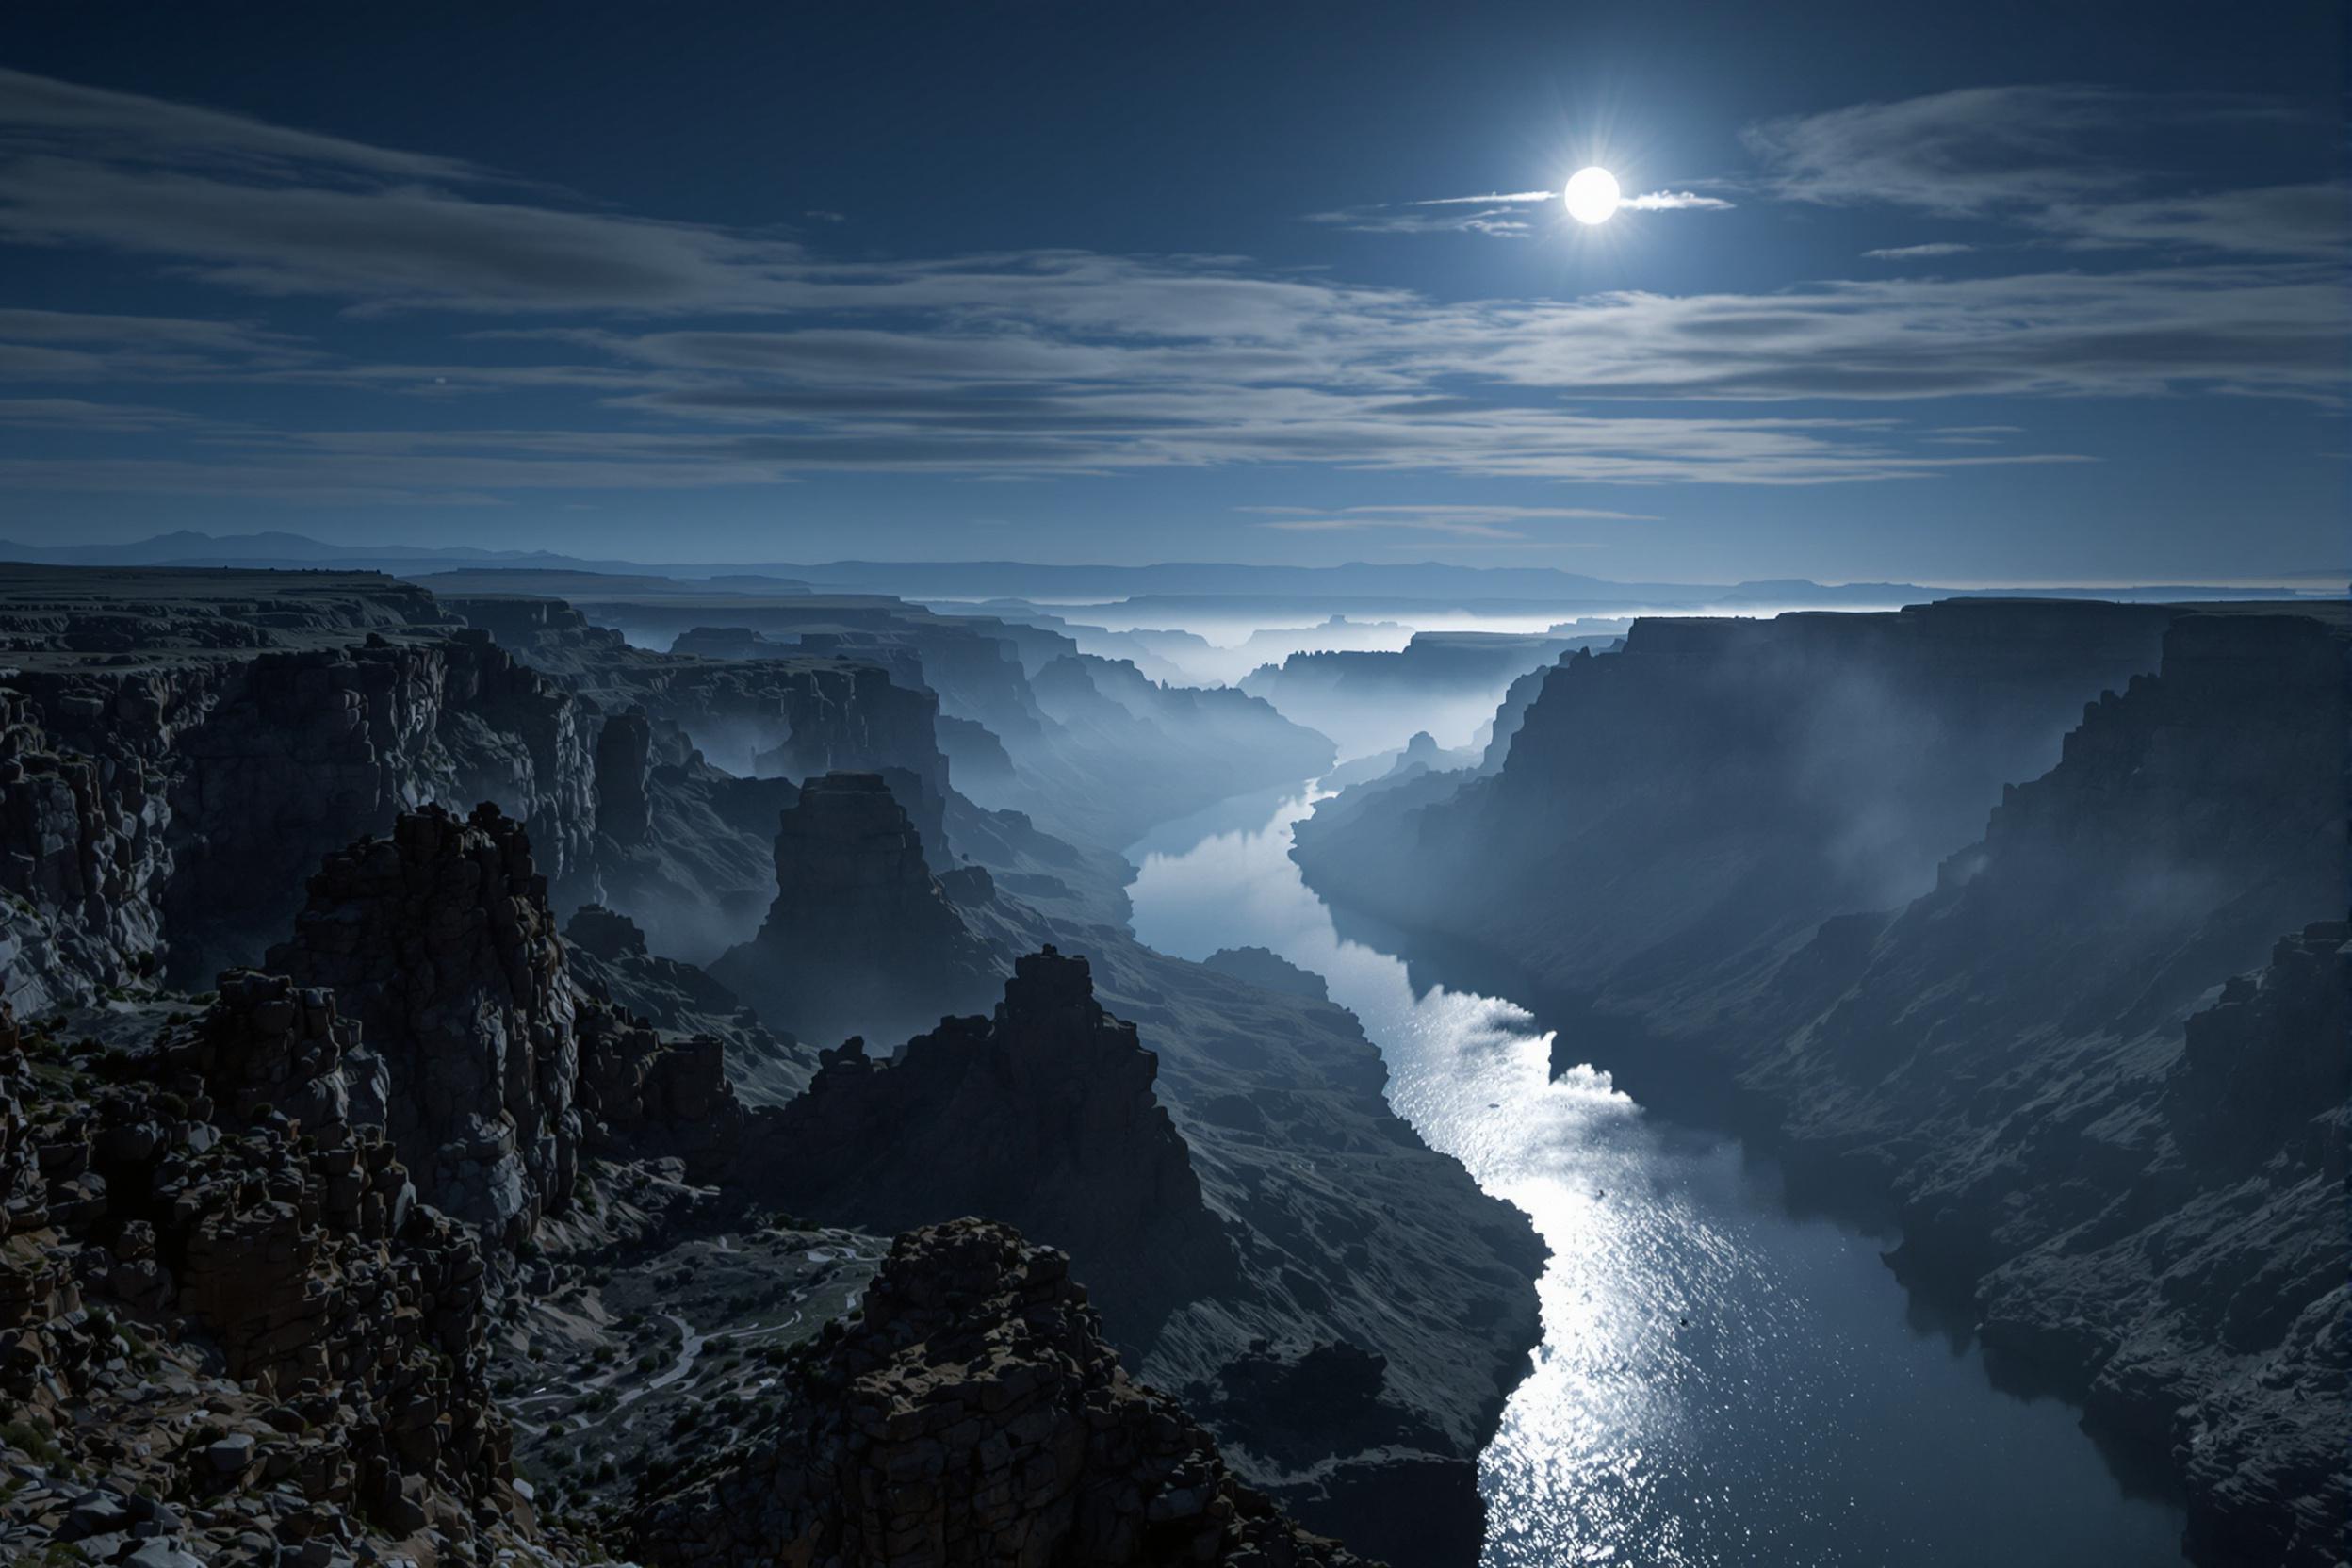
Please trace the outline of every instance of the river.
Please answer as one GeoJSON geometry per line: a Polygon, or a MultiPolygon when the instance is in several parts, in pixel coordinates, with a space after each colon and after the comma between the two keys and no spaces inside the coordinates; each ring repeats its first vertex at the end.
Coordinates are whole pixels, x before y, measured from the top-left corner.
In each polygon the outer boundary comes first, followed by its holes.
{"type": "Polygon", "coordinates": [[[1221,947],[1263,946],[1320,975],[1386,1058],[1392,1104],[1431,1146],[1459,1157],[1484,1189],[1525,1209],[1553,1253],[1539,1285],[1545,1336],[1480,1465],[1490,1513],[1486,1568],[1618,1563],[1653,1568],[2180,1568],[2180,1511],[2126,1493],[2066,1404],[2000,1391],[1973,1346],[1922,1318],[1880,1258],[1890,1240],[1793,1211],[1781,1198],[1771,1165],[1747,1157],[1737,1140],[1656,1119],[1589,1068],[1549,1078],[1550,1039],[1510,1000],[1437,988],[1416,996],[1399,957],[1341,937],[1288,857],[1291,826],[1319,796],[1307,787],[1236,799],[1158,829],[1132,849],[1135,933],[1150,946],[1196,960],[1221,947]]]}

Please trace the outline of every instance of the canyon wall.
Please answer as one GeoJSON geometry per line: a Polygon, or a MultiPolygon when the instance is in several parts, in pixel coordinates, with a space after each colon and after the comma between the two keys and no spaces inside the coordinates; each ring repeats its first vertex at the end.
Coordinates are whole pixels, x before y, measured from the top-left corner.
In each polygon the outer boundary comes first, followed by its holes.
{"type": "Polygon", "coordinates": [[[1753,624],[1638,623],[1622,654],[1569,659],[1548,676],[1496,776],[1392,808],[1375,792],[1299,835],[1297,854],[1314,884],[1424,932],[1437,971],[1490,960],[1559,1024],[1555,1067],[1592,1060],[1642,1100],[1730,1119],[1822,1192],[1891,1200],[1904,1237],[1892,1261],[1920,1289],[1968,1301],[1995,1363],[2082,1403],[2095,1430],[2152,1461],[2186,1494],[2197,1560],[2332,1563],[2347,1498],[2338,1460],[2352,1439],[2344,1386],[2347,1252],[2341,1219],[2343,1131],[2352,1106],[2341,1004],[2352,689],[2345,615],[2332,606],[2139,607],[1993,604],[1753,624]],[[1394,846],[1403,871],[1365,871],[1394,846]]]}
{"type": "MultiPolygon", "coordinates": [[[[20,645],[0,670],[0,885],[19,902],[0,954],[8,991],[34,1009],[158,974],[192,986],[231,963],[253,961],[299,907],[302,881],[321,855],[426,800],[495,801],[531,826],[547,872],[566,899],[593,894],[596,808],[591,727],[575,702],[480,633],[453,624],[403,584],[388,594],[390,609],[422,617],[390,637],[375,628],[389,616],[335,615],[331,578],[320,607],[261,609],[223,595],[256,574],[211,575],[212,583],[172,583],[188,614],[139,618],[107,635],[105,659],[74,657],[44,613],[0,599],[0,624],[20,645]]],[[[370,582],[361,602],[381,609],[370,582]]]]}

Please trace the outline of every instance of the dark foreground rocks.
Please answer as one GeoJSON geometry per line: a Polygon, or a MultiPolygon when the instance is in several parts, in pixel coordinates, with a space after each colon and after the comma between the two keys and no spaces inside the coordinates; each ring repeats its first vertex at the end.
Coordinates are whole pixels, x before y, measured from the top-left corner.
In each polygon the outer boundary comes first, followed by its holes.
{"type": "Polygon", "coordinates": [[[534,1533],[532,1511],[513,1485],[508,1424],[493,1401],[486,1366],[491,1277],[472,1233],[416,1202],[414,1185],[381,1130],[335,1121],[314,1075],[332,1072],[343,1026],[325,994],[258,976],[235,976],[204,1017],[166,1023],[151,1046],[137,1053],[0,1023],[0,1177],[7,1215],[0,1249],[0,1447],[9,1470],[0,1499],[0,1561],[276,1566],[282,1546],[330,1564],[368,1542],[449,1561],[482,1560],[534,1533]],[[317,1106],[321,1119],[299,1122],[252,1094],[273,1079],[289,1101],[317,1106]]]}
{"type": "Polygon", "coordinates": [[[691,1568],[776,1563],[913,1568],[935,1565],[1222,1564],[1234,1568],[1348,1567],[1362,1561],[1336,1544],[1304,1532],[1227,1470],[1213,1440],[1172,1401],[1127,1377],[1060,1252],[1026,1245],[1009,1227],[969,1218],[901,1235],[846,1331],[829,1334],[788,1374],[788,1392],[774,1433],[717,1461],[709,1478],[651,1506],[634,1547],[647,1562],[691,1568]]]}

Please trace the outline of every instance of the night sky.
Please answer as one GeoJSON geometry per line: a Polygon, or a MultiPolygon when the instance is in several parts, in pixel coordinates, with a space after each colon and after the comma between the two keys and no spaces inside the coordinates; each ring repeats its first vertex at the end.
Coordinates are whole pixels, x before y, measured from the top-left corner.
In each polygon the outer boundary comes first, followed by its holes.
{"type": "Polygon", "coordinates": [[[2344,44],[2340,6],[1208,5],[137,7],[25,1],[0,24],[0,534],[36,544],[284,529],[339,543],[470,543],[657,561],[881,558],[1540,564],[1625,579],[2061,582],[2276,580],[2346,570],[2344,44]],[[1633,204],[1588,227],[1556,195],[1586,164],[1609,168],[1633,204]]]}

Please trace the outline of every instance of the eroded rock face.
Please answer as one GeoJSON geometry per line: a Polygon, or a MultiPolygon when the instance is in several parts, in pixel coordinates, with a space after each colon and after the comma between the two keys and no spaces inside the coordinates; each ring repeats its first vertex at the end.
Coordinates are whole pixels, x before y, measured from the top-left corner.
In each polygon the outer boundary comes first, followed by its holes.
{"type": "Polygon", "coordinates": [[[830,646],[770,646],[756,660],[725,633],[680,636],[668,655],[629,646],[621,632],[591,624],[586,614],[561,600],[451,598],[449,608],[493,633],[521,658],[616,714],[637,707],[654,722],[678,726],[712,761],[741,776],[783,774],[797,779],[831,771],[898,767],[917,775],[935,798],[947,792],[947,767],[932,731],[939,702],[918,677],[895,678],[886,661],[835,656],[830,646]]]}
{"type": "Polygon", "coordinates": [[[232,1118],[245,1121],[268,1106],[307,1128],[342,1124],[350,1119],[351,1090],[343,1062],[358,1044],[358,1030],[337,1013],[333,993],[320,988],[298,988],[286,976],[234,970],[220,976],[215,1001],[192,1037],[173,1048],[173,1065],[202,1075],[208,1096],[232,1118]]]}
{"type": "Polygon", "coordinates": [[[20,1031],[12,1007],[0,996],[0,1243],[7,1240],[40,1204],[40,1171],[28,1134],[25,1103],[30,1088],[20,1031]]]}
{"type": "Polygon", "coordinates": [[[776,846],[777,894],[760,934],[712,965],[713,975],[751,1003],[769,1025],[816,1042],[858,1034],[877,1038],[902,1037],[948,1015],[976,1010],[992,1001],[1001,971],[931,873],[920,835],[880,775],[835,773],[806,781],[794,805],[781,814],[776,846]]]}
{"type": "Polygon", "coordinates": [[[567,968],[583,991],[670,1035],[711,1037],[723,1044],[726,1075],[748,1104],[781,1103],[804,1089],[814,1069],[815,1051],[766,1028],[752,1008],[700,967],[651,953],[644,931],[629,918],[597,904],[576,910],[564,928],[567,968]]]}
{"type": "Polygon", "coordinates": [[[775,1436],[748,1452],[725,1456],[710,1478],[656,1505],[640,1529],[636,1550],[650,1562],[698,1567],[782,1561],[923,1568],[935,1564],[1150,1564],[1352,1565],[1361,1561],[1337,1544],[1301,1530],[1228,1471],[1212,1439],[1172,1401],[1127,1378],[1061,1252],[1028,1245],[1003,1224],[965,1219],[902,1235],[865,1297],[864,1315],[795,1368],[775,1436]]]}
{"type": "Polygon", "coordinates": [[[429,800],[465,804],[490,799],[531,824],[547,872],[579,897],[594,896],[595,769],[580,704],[477,631],[432,624],[405,641],[355,631],[349,645],[204,652],[157,645],[119,667],[51,653],[7,675],[0,699],[0,888],[25,901],[24,929],[0,941],[0,981],[33,1006],[84,1000],[97,990],[165,971],[175,984],[196,987],[222,968],[253,961],[298,907],[301,880],[321,856],[364,832],[387,832],[396,814],[429,800]]]}
{"type": "Polygon", "coordinates": [[[1232,1286],[1236,1269],[1231,1245],[1204,1200],[1184,1143],[1152,1092],[1158,1060],[1140,1045],[1135,1025],[1108,1016],[1095,1000],[1087,961],[1048,949],[1020,958],[992,1018],[951,1018],[882,1062],[853,1044],[825,1054],[808,1092],[781,1109],[752,1175],[791,1207],[887,1233],[970,1212],[999,1217],[1068,1250],[1097,1284],[1117,1323],[1136,1333],[1174,1302],[1232,1286]]]}
{"type": "Polygon", "coordinates": [[[599,834],[615,846],[633,846],[645,843],[651,831],[651,805],[648,792],[653,740],[651,720],[640,707],[606,717],[597,730],[595,758],[596,791],[596,826],[599,834]]]}
{"type": "Polygon", "coordinates": [[[0,1386],[12,1416],[1,1438],[20,1482],[0,1504],[0,1557],[36,1559],[64,1541],[105,1534],[79,1514],[90,1510],[163,1545],[229,1561],[238,1535],[350,1546],[365,1532],[381,1542],[414,1536],[457,1555],[529,1536],[531,1513],[510,1487],[509,1432],[488,1389],[486,1262],[470,1232],[417,1204],[406,1172],[381,1131],[326,1119],[297,1122],[272,1104],[246,1106],[257,1068],[293,1101],[328,1110],[342,1024],[329,1003],[271,977],[238,976],[205,1017],[169,1031],[144,1054],[76,1053],[41,1037],[41,1076],[8,1070],[8,1133],[39,1150],[38,1168],[14,1171],[0,1254],[0,1386]],[[69,1466],[106,1479],[96,1492],[68,1478],[69,1466]]]}
{"type": "MultiPolygon", "coordinates": [[[[2352,636],[2332,607],[2164,612],[2160,666],[2078,708],[2052,766],[2001,787],[1974,841],[1945,853],[1926,891],[1886,908],[1789,921],[1848,880],[1809,807],[1778,846],[1755,831],[1782,777],[1761,774],[1753,741],[1785,732],[1785,717],[1726,710],[1710,643],[1752,639],[1766,678],[1767,631],[1639,624],[1625,654],[1567,662],[1551,674],[1498,777],[1419,812],[1432,834],[1467,834],[1485,862],[1535,861],[1488,923],[1517,921],[1527,933],[1496,946],[1562,990],[1591,986],[1644,1037],[1612,1056],[1601,1030],[1574,1043],[1642,1093],[1676,1080],[1737,1084],[1736,1114],[1813,1181],[1894,1200],[1905,1239],[1892,1260],[1915,1286],[1967,1303],[1989,1354],[2014,1374],[2082,1402],[2087,1424],[2184,1482],[2198,1561],[2334,1564],[2346,1506],[2342,1455],[2351,1444],[2342,1160],[2352,1073],[2344,1045],[2340,921],[2347,884],[2346,758],[2352,755],[2352,636]],[[1646,923],[1643,910],[1714,899],[1706,942],[1646,923]],[[1514,792],[1556,816],[1549,841],[1497,832],[1535,819],[1503,804],[1514,792]],[[1586,947],[1576,938],[1612,913],[1621,928],[1586,947]],[[1777,863],[1789,874],[1767,887],[1755,874],[1777,863]]],[[[2124,657],[2146,628],[2128,606],[1992,606],[1950,616],[1936,638],[1858,645],[1917,691],[1954,680],[2004,727],[1970,769],[2000,756],[2085,658],[2124,657]],[[2001,636],[1983,645],[1948,635],[1971,625],[2001,636]]],[[[1927,792],[1903,793],[1919,770],[1956,757],[1952,730],[1906,760],[1858,730],[1844,754],[1879,760],[1823,798],[1918,854],[1976,786],[1958,772],[1927,792]]],[[[1366,816],[1300,852],[1313,877],[1348,876],[1344,849],[1379,826],[1366,816]]],[[[1797,642],[1853,636],[1857,629],[1815,628],[1797,642]]]]}
{"type": "Polygon", "coordinates": [[[726,1046],[708,1034],[666,1041],[649,1024],[614,1008],[589,1004],[579,1013],[581,1070],[578,1101],[588,1125],[590,1149],[622,1158],[680,1157],[689,1181],[712,1184],[734,1176],[747,1118],[726,1070],[726,1046]]]}
{"type": "MultiPolygon", "coordinates": [[[[1828,915],[1896,905],[1932,888],[1937,863],[1978,835],[2003,785],[2046,771],[2087,702],[2157,665],[2164,630],[2179,612],[2164,606],[1953,599],[1882,614],[1789,614],[1768,620],[1642,618],[1615,653],[1576,652],[1545,671],[1496,772],[1449,790],[1396,791],[1350,813],[1347,796],[1299,827],[1296,854],[1318,890],[1377,911],[1407,929],[1474,942],[1564,988],[1603,992],[1627,1008],[1695,1010],[1694,988],[1772,961],[1828,915]]],[[[1725,993],[1707,999],[1734,1019],[1745,999],[1725,993]]]]}
{"type": "Polygon", "coordinates": [[[353,1114],[385,1123],[430,1202],[509,1245],[526,1239],[540,1218],[569,1206],[578,1168],[582,1125],[573,1102],[580,1068],[576,993],[565,971],[545,883],[521,825],[486,805],[463,820],[434,806],[400,817],[389,839],[365,840],[325,860],[290,940],[270,951],[269,965],[305,985],[332,988],[343,1011],[362,1026],[364,1047],[381,1064],[385,1098],[381,1106],[364,1103],[353,1114]]]}

